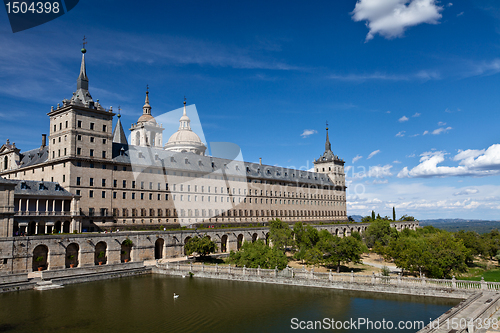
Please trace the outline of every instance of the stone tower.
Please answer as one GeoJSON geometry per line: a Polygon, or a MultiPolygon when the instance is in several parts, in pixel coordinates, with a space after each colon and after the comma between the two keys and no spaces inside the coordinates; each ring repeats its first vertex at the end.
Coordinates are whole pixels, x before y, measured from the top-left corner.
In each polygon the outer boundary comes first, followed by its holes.
{"type": "Polygon", "coordinates": [[[77,81],[77,90],[73,94],[72,98],[62,100],[62,107],[59,103],[56,109],[52,108],[48,115],[50,118],[49,150],[48,155],[48,161],[71,157],[94,160],[111,160],[112,156],[112,121],[114,114],[111,109],[108,111],[99,104],[99,99],[95,103],[88,91],[89,81],[86,72],[86,68],[85,57],[86,49],[83,47],[80,72],[77,81]]]}
{"type": "Polygon", "coordinates": [[[319,173],[323,173],[327,174],[337,189],[340,190],[345,191],[345,181],[344,164],[345,162],[332,152],[331,148],[331,144],[329,139],[328,128],[327,124],[326,131],[326,135],[325,150],[322,156],[315,160],[314,161],[314,171],[319,173]]]}
{"type": "Polygon", "coordinates": [[[164,129],[161,124],[158,124],[155,119],[151,114],[151,106],[149,103],[149,92],[147,89],[146,94],[145,103],[143,107],[143,114],[139,118],[137,123],[131,125],[130,132],[131,130],[130,143],[132,145],[139,146],[162,147],[162,133],[164,129]]]}

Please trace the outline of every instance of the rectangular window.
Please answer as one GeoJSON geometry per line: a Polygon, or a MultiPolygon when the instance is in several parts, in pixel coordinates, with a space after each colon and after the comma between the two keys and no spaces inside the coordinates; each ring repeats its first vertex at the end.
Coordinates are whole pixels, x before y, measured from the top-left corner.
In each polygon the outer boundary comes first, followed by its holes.
{"type": "Polygon", "coordinates": [[[132,193],[132,199],[135,199],[135,193],[132,193]]]}
{"type": "Polygon", "coordinates": [[[90,185],[88,186],[93,186],[94,184],[94,179],[92,178],[91,177],[89,183],[90,185]]]}
{"type": "Polygon", "coordinates": [[[105,194],[107,192],[103,191],[102,192],[102,198],[105,198],[106,197],[105,194]]]}
{"type": "Polygon", "coordinates": [[[89,197],[92,198],[93,198],[94,194],[93,190],[90,190],[89,193],[89,197]]]}
{"type": "Polygon", "coordinates": [[[161,194],[157,194],[157,200],[161,200],[161,194]]]}
{"type": "Polygon", "coordinates": [[[152,196],[153,196],[151,192],[149,195],[149,200],[152,200],[152,196]]]}
{"type": "Polygon", "coordinates": [[[107,128],[107,126],[105,125],[103,125],[103,132],[106,132],[107,128]]]}
{"type": "Polygon", "coordinates": [[[144,182],[141,181],[141,189],[144,189],[144,182]]]}
{"type": "Polygon", "coordinates": [[[57,129],[56,125],[54,123],[53,127],[53,131],[54,133],[57,129]]]}
{"type": "Polygon", "coordinates": [[[153,187],[153,183],[151,181],[149,184],[149,188],[151,191],[153,187]]]}
{"type": "Polygon", "coordinates": [[[117,167],[115,164],[113,167],[114,172],[115,171],[117,171],[117,167]]]}
{"type": "Polygon", "coordinates": [[[78,177],[76,179],[76,185],[81,185],[81,179],[82,178],[78,177]]]}
{"type": "Polygon", "coordinates": [[[126,192],[123,192],[122,197],[124,199],[126,199],[126,192]]]}
{"type": "Polygon", "coordinates": [[[81,167],[82,166],[81,161],[77,161],[76,164],[77,167],[81,167]]]}
{"type": "Polygon", "coordinates": [[[117,180],[114,180],[113,183],[113,187],[117,187],[117,180]]]}
{"type": "Polygon", "coordinates": [[[80,128],[82,127],[82,122],[83,121],[79,120],[77,122],[77,127],[80,128]]]}
{"type": "Polygon", "coordinates": [[[63,177],[62,181],[65,182],[65,175],[63,175],[63,177]]]}
{"type": "Polygon", "coordinates": [[[90,123],[90,130],[94,130],[94,123],[90,123]]]}
{"type": "Polygon", "coordinates": [[[168,194],[165,194],[165,200],[168,200],[168,194]]]}
{"type": "Polygon", "coordinates": [[[67,152],[67,148],[64,148],[64,156],[66,156],[67,152]]]}
{"type": "Polygon", "coordinates": [[[132,181],[132,188],[135,189],[136,183],[135,181],[132,181]]]}
{"type": "Polygon", "coordinates": [[[94,137],[90,137],[90,142],[93,143],[94,141],[94,137]]]}
{"type": "Polygon", "coordinates": [[[141,193],[141,200],[144,200],[144,193],[141,193]]]}
{"type": "Polygon", "coordinates": [[[94,150],[92,149],[90,149],[90,156],[93,157],[94,155],[94,150]]]}
{"type": "Polygon", "coordinates": [[[117,197],[117,192],[113,192],[113,199],[116,199],[117,197]]]}
{"type": "Polygon", "coordinates": [[[94,163],[89,163],[89,168],[94,168],[94,163]]]}
{"type": "Polygon", "coordinates": [[[125,187],[126,189],[126,180],[123,180],[123,185],[122,183],[124,189],[125,187]]]}
{"type": "Polygon", "coordinates": [[[102,143],[105,144],[106,144],[106,139],[102,139],[102,143]]]}
{"type": "Polygon", "coordinates": [[[102,169],[106,169],[106,165],[104,164],[102,164],[102,169]]]}
{"type": "Polygon", "coordinates": [[[76,190],[76,195],[80,196],[81,194],[80,195],[81,191],[80,190],[76,190]]]}
{"type": "Polygon", "coordinates": [[[105,187],[106,185],[106,179],[102,179],[102,187],[105,187]]]}
{"type": "Polygon", "coordinates": [[[106,151],[102,151],[102,158],[106,158],[106,151]]]}

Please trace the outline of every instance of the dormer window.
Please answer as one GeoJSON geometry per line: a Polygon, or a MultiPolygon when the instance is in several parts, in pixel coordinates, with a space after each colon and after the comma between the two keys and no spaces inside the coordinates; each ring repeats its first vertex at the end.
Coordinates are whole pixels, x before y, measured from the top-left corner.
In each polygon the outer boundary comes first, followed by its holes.
{"type": "Polygon", "coordinates": [[[40,183],[39,186],[39,190],[44,190],[45,188],[44,184],[42,183],[40,183]]]}
{"type": "Polygon", "coordinates": [[[21,189],[27,189],[27,185],[25,181],[22,181],[21,184],[21,189]]]}
{"type": "Polygon", "coordinates": [[[61,191],[61,188],[59,184],[57,182],[55,185],[55,190],[57,191],[61,191]]]}
{"type": "Polygon", "coordinates": [[[170,158],[170,162],[175,162],[175,160],[173,156],[170,158]]]}
{"type": "Polygon", "coordinates": [[[186,157],[185,160],[185,164],[189,164],[189,161],[186,157]]]}
{"type": "Polygon", "coordinates": [[[202,166],[203,165],[201,160],[199,160],[198,163],[199,166],[202,166]]]}
{"type": "Polygon", "coordinates": [[[250,168],[248,166],[246,169],[247,173],[250,173],[250,168]]]}
{"type": "Polygon", "coordinates": [[[125,149],[122,147],[120,150],[120,155],[123,156],[124,155],[125,149]]]}
{"type": "Polygon", "coordinates": [[[139,152],[138,155],[139,158],[143,158],[143,156],[142,152],[139,152]]]}

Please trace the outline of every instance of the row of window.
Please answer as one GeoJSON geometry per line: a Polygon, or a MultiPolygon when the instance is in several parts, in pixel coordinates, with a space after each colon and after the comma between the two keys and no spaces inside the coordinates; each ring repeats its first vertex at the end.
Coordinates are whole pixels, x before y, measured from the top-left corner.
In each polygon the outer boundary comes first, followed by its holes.
{"type": "MultiPolygon", "coordinates": [[[[164,216],[169,217],[211,217],[215,216],[230,217],[314,217],[337,217],[346,215],[346,211],[322,211],[300,210],[241,210],[197,209],[182,209],[178,210],[174,209],[148,209],[142,208],[138,209],[134,208],[130,209],[130,214],[128,208],[119,209],[114,207],[112,214],[113,218],[119,216],[126,217],[130,216],[135,217],[160,217],[164,216]]],[[[107,208],[100,208],[99,212],[100,216],[110,216],[107,208]]],[[[96,216],[96,212],[94,208],[89,208],[89,216],[96,216]]]]}
{"type": "MultiPolygon", "coordinates": [[[[82,128],[83,123],[82,120],[77,120],[77,128],[82,128]]],[[[95,130],[95,123],[91,122],[89,124],[89,129],[91,130],[95,130]]],[[[102,131],[105,132],[107,131],[107,126],[108,125],[104,124],[102,126],[102,131]]],[[[57,124],[54,124],[53,127],[53,132],[56,132],[57,130],[57,124]]],[[[63,122],[59,123],[59,130],[61,130],[63,129],[63,122]]],[[[67,128],[69,127],[69,122],[67,121],[65,121],[65,125],[64,127],[67,128]]]]}

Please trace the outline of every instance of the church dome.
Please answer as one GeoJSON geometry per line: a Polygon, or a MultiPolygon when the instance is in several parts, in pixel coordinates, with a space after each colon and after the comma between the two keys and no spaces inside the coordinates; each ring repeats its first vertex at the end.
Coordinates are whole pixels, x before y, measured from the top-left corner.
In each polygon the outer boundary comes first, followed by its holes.
{"type": "Polygon", "coordinates": [[[190,120],[186,113],[186,103],[184,100],[184,105],[183,116],[179,119],[180,125],[178,131],[171,136],[168,141],[164,146],[165,150],[180,152],[191,152],[200,155],[204,155],[206,147],[201,140],[198,135],[191,130],[190,125],[190,120]]]}
{"type": "Polygon", "coordinates": [[[150,114],[144,114],[140,116],[138,120],[138,123],[145,122],[149,122],[157,124],[156,123],[156,121],[154,117],[150,114]]]}

